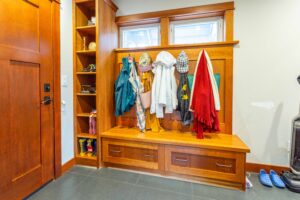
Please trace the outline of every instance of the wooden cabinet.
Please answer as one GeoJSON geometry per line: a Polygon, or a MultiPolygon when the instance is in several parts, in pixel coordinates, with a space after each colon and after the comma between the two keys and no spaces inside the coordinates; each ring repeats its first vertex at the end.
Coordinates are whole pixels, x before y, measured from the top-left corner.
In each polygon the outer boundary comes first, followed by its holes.
{"type": "Polygon", "coordinates": [[[196,148],[177,146],[171,146],[169,145],[165,147],[165,166],[166,172],[171,172],[179,174],[201,177],[234,182],[243,183],[245,182],[245,155],[244,153],[225,151],[212,150],[200,148],[196,148]]]}
{"type": "Polygon", "coordinates": [[[102,142],[103,161],[106,162],[125,165],[130,166],[138,167],[155,170],[158,170],[158,145],[155,144],[139,143],[127,141],[107,139],[103,139],[102,142]]]}
{"type": "Polygon", "coordinates": [[[106,166],[110,166],[141,170],[142,171],[149,171],[166,176],[178,177],[186,179],[192,179],[210,184],[245,190],[245,172],[246,154],[250,150],[237,136],[222,134],[211,134],[202,140],[198,140],[192,133],[180,133],[173,131],[166,131],[158,133],[149,132],[141,133],[136,129],[124,128],[114,128],[101,135],[102,149],[102,160],[106,166]]]}

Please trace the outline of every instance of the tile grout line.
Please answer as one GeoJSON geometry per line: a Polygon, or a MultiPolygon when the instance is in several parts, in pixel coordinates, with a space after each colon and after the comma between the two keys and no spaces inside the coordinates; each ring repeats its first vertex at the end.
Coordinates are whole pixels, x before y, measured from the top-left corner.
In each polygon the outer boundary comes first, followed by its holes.
{"type": "MultiPolygon", "coordinates": [[[[140,179],[141,175],[142,174],[134,173],[132,174],[138,174],[138,177],[135,183],[126,182],[126,181],[117,180],[105,177],[99,176],[95,176],[91,175],[93,174],[92,172],[86,175],[85,175],[78,173],[73,173],[75,174],[85,176],[86,178],[89,177],[96,178],[100,178],[112,181],[118,183],[125,183],[130,185],[139,187],[144,188],[148,188],[164,192],[168,192],[176,194],[180,194],[186,196],[192,197],[192,200],[195,197],[204,197],[194,194],[194,184],[191,182],[186,182],[190,184],[191,184],[192,189],[192,193],[190,195],[185,193],[179,192],[176,191],[163,189],[150,186],[140,185],[137,184],[140,179]]],[[[206,197],[210,199],[208,200],[213,200],[212,198],[208,197],[206,197]]],[[[96,174],[99,171],[95,171],[96,174]]],[[[130,173],[129,171],[128,173],[130,173]]],[[[151,176],[150,174],[149,176],[151,176]]],[[[154,177],[156,177],[155,175],[154,177]]],[[[158,178],[160,178],[159,176],[158,178]]],[[[172,180],[171,178],[170,180],[172,180]]],[[[185,182],[184,180],[183,182],[185,182]]],[[[200,183],[199,185],[201,185],[200,183]]]]}
{"type": "Polygon", "coordinates": [[[140,179],[141,175],[139,174],[137,179],[135,183],[137,186],[140,179]]]}
{"type": "Polygon", "coordinates": [[[100,178],[112,181],[118,183],[125,183],[130,185],[139,187],[147,189],[150,189],[148,188],[164,192],[175,193],[173,194],[178,194],[190,197],[192,197],[192,195],[189,195],[184,193],[168,190],[163,189],[159,188],[152,187],[150,186],[138,185],[136,181],[136,183],[132,183],[124,181],[116,180],[105,177],[95,176],[97,177],[91,176],[89,177],[96,178],[100,178]]]}

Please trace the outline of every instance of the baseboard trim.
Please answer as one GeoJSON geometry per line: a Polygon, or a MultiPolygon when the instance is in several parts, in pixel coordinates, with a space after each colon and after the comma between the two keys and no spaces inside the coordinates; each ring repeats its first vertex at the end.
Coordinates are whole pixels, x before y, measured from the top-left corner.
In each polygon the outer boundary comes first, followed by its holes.
{"type": "Polygon", "coordinates": [[[246,163],[246,171],[248,172],[252,172],[259,173],[260,169],[265,169],[268,173],[271,169],[273,170],[277,172],[277,173],[281,173],[283,171],[290,170],[290,168],[288,167],[282,166],[270,165],[255,163],[246,163]]]}
{"type": "Polygon", "coordinates": [[[62,175],[70,169],[75,165],[75,158],[73,158],[71,159],[64,164],[62,166],[62,175]]]}

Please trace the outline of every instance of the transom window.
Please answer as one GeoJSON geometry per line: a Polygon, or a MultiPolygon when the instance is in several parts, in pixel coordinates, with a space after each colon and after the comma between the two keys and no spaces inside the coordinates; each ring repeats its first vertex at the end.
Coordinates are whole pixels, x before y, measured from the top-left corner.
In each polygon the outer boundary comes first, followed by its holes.
{"type": "Polygon", "coordinates": [[[160,44],[160,24],[150,24],[146,25],[137,26],[121,27],[120,30],[120,42],[121,48],[131,48],[140,47],[155,46],[159,46],[160,44]]]}
{"type": "Polygon", "coordinates": [[[190,44],[197,43],[214,42],[218,42],[223,41],[224,30],[223,29],[224,25],[223,18],[221,17],[216,17],[212,18],[204,18],[192,20],[188,20],[176,21],[170,23],[170,43],[173,44],[190,44]]]}

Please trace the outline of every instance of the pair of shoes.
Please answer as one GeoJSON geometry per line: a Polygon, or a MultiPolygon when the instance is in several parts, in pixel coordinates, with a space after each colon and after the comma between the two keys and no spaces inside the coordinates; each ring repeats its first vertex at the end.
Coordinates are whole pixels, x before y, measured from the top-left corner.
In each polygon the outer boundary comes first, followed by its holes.
{"type": "Polygon", "coordinates": [[[273,185],[279,188],[285,188],[285,184],[284,183],[279,176],[274,170],[270,170],[270,174],[267,174],[265,170],[263,169],[260,170],[259,179],[261,183],[262,184],[268,187],[273,187],[273,185]]]}

